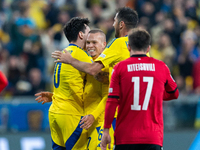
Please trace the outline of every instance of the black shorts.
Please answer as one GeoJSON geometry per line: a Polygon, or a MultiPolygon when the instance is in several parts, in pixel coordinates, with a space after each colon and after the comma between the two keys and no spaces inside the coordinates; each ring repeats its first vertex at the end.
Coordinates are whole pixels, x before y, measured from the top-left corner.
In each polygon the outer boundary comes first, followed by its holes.
{"type": "Polygon", "coordinates": [[[113,150],[163,150],[162,146],[153,144],[123,144],[121,145],[115,145],[115,149],[113,150]]]}

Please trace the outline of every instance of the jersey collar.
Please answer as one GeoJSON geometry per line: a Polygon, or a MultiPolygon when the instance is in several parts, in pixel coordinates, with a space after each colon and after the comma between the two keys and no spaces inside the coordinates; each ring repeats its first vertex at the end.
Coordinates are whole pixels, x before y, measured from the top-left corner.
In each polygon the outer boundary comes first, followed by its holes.
{"type": "Polygon", "coordinates": [[[83,50],[83,49],[75,44],[70,43],[69,46],[75,46],[83,50]]]}
{"type": "Polygon", "coordinates": [[[69,46],[75,46],[82,50],[89,56],[90,56],[88,52],[83,49],[75,44],[70,43],[69,46]]]}
{"type": "Polygon", "coordinates": [[[134,55],[130,56],[132,57],[147,57],[147,55],[145,54],[136,54],[134,55]]]}

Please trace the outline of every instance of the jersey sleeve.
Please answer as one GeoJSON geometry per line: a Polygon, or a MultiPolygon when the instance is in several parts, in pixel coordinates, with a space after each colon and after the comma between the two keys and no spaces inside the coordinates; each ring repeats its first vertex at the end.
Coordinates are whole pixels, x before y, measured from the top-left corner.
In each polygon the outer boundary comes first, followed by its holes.
{"type": "Polygon", "coordinates": [[[120,44],[118,43],[118,39],[114,38],[116,39],[114,39],[108,44],[106,48],[99,56],[95,61],[98,62],[96,61],[101,61],[105,68],[105,66],[110,66],[108,65],[118,60],[120,56],[117,51],[119,48],[120,44]]]}
{"type": "MultiPolygon", "coordinates": [[[[95,110],[92,112],[93,117],[94,115],[95,121],[96,119],[97,118],[105,111],[106,102],[108,97],[108,90],[109,84],[102,83],[102,96],[101,94],[102,98],[102,99],[95,110]]],[[[109,71],[108,68],[102,68],[102,71],[107,72],[109,71]]]]}
{"type": "Polygon", "coordinates": [[[0,71],[0,92],[8,85],[8,81],[5,75],[0,71]]]}
{"type": "Polygon", "coordinates": [[[166,79],[165,88],[164,95],[163,99],[166,100],[177,99],[179,95],[179,91],[178,91],[176,82],[175,81],[171,75],[169,68],[165,65],[166,71],[166,79]]]}
{"type": "Polygon", "coordinates": [[[102,114],[105,110],[106,103],[107,99],[107,96],[108,95],[104,96],[100,103],[99,103],[97,107],[91,114],[94,116],[95,120],[101,115],[99,114],[102,114]]]}

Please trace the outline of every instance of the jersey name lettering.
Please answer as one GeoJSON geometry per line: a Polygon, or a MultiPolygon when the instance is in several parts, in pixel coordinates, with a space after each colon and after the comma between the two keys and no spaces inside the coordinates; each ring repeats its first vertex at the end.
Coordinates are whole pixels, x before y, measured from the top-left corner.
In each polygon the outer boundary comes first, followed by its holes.
{"type": "Polygon", "coordinates": [[[137,71],[155,71],[155,64],[153,63],[136,63],[138,64],[133,64],[127,65],[128,72],[137,71]]]}

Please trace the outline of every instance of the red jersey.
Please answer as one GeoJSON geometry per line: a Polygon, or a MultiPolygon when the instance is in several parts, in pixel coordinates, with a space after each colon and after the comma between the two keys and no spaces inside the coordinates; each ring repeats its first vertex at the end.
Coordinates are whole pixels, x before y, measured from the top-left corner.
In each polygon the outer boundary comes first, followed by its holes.
{"type": "Polygon", "coordinates": [[[8,85],[8,81],[4,74],[0,71],[0,92],[8,85]]]}
{"type": "Polygon", "coordinates": [[[164,99],[168,100],[177,98],[179,94],[176,83],[171,76],[168,67],[161,61],[155,59],[151,57],[147,57],[146,55],[134,55],[126,60],[119,62],[115,67],[111,79],[108,98],[106,106],[105,119],[105,123],[104,128],[110,128],[113,118],[115,108],[119,104],[118,110],[118,114],[116,123],[115,136],[115,145],[126,144],[154,144],[162,146],[163,144],[163,109],[162,104],[164,99]]]}

